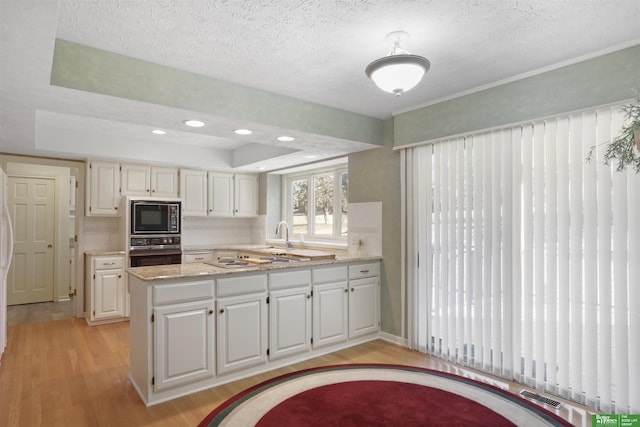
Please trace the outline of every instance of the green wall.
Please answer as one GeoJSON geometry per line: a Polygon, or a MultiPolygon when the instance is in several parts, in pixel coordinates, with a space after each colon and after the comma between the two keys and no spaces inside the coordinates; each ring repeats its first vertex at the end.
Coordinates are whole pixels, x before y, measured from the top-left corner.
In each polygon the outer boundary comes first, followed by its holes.
{"type": "Polygon", "coordinates": [[[401,321],[400,264],[401,234],[400,207],[400,153],[393,150],[393,118],[384,122],[383,136],[384,146],[374,149],[349,155],[349,203],[382,201],[382,251],[383,261],[381,267],[381,327],[383,331],[397,336],[401,336],[401,321]]]}
{"type": "Polygon", "coordinates": [[[640,45],[639,45],[578,63],[430,106],[401,114],[395,117],[395,133],[394,138],[396,147],[443,137],[564,113],[633,98],[635,94],[633,90],[640,89],[640,45]]]}

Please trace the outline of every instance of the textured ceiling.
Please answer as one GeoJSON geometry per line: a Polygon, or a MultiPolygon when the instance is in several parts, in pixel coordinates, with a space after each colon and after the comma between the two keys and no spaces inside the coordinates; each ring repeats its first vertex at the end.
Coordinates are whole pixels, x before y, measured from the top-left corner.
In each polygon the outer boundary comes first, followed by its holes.
{"type": "MultiPolygon", "coordinates": [[[[179,125],[190,111],[49,85],[54,41],[59,38],[154,63],[250,87],[374,117],[384,118],[481,88],[640,43],[640,0],[269,0],[0,0],[1,45],[0,50],[0,152],[60,156],[51,142],[40,139],[58,125],[72,138],[74,132],[130,137],[132,141],[144,139],[153,126],[176,130],[162,138],[169,144],[185,144],[225,151],[247,148],[247,143],[276,145],[296,152],[261,164],[269,170],[304,162],[310,157],[329,158],[368,148],[365,144],[314,135],[298,135],[295,144],[274,144],[273,137],[288,130],[263,127],[249,140],[227,135],[235,121],[199,114],[212,124],[203,130],[190,132],[179,125]],[[384,36],[394,30],[405,30],[411,35],[404,47],[412,53],[427,57],[433,65],[422,83],[399,99],[379,90],[364,76],[365,65],[391,50],[384,36]]],[[[81,144],[76,144],[76,157],[81,158],[92,153],[81,144]]]]}
{"type": "Polygon", "coordinates": [[[380,118],[388,118],[392,113],[454,94],[618,45],[640,37],[640,0],[572,0],[383,0],[218,0],[162,1],[62,0],[56,35],[60,38],[173,67],[380,118]],[[405,46],[410,52],[427,57],[433,66],[421,86],[397,99],[377,90],[364,74],[364,69],[369,62],[388,53],[391,47],[385,40],[386,33],[401,29],[411,34],[405,46]]]}

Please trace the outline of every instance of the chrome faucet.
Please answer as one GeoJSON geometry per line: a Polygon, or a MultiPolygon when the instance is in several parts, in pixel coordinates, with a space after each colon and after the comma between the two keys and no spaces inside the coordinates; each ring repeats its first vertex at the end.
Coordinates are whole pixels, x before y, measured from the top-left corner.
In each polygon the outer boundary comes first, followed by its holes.
{"type": "Polygon", "coordinates": [[[286,248],[290,248],[291,247],[291,243],[289,240],[289,229],[288,225],[285,221],[281,221],[277,224],[276,229],[276,235],[277,235],[283,224],[285,228],[285,242],[286,248]]]}

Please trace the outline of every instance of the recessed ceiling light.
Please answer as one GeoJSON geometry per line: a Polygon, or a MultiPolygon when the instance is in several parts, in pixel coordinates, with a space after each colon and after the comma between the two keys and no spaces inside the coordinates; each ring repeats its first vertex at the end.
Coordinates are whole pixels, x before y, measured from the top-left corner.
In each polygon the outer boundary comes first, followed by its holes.
{"type": "Polygon", "coordinates": [[[184,124],[190,127],[202,127],[206,124],[204,122],[197,120],[186,120],[185,119],[184,124]]]}
{"type": "Polygon", "coordinates": [[[242,128],[240,129],[235,129],[234,132],[239,135],[249,135],[253,133],[251,130],[242,128]]]}
{"type": "Polygon", "coordinates": [[[305,155],[307,156],[303,156],[307,159],[313,159],[319,157],[316,155],[305,155]]]}
{"type": "Polygon", "coordinates": [[[166,131],[159,129],[156,129],[152,130],[152,133],[158,135],[163,135],[167,133],[166,131]]]}
{"type": "Polygon", "coordinates": [[[295,138],[288,136],[280,136],[276,138],[278,139],[276,140],[283,142],[287,142],[294,141],[295,139],[295,138]]]}

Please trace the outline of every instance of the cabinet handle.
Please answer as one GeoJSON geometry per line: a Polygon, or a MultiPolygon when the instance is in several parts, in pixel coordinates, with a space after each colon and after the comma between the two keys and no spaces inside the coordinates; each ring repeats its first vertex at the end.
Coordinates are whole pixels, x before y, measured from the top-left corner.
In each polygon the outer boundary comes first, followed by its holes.
{"type": "Polygon", "coordinates": [[[306,297],[308,299],[312,298],[310,297],[312,296],[308,294],[306,297]]]}
{"type": "Polygon", "coordinates": [[[221,314],[225,313],[224,312],[224,309],[220,309],[219,312],[221,314]]]}
{"type": "Polygon", "coordinates": [[[114,265],[116,263],[114,262],[108,262],[110,263],[104,262],[103,265],[104,266],[114,265]]]}
{"type": "Polygon", "coordinates": [[[122,275],[118,275],[118,278],[122,278],[122,275]]]}
{"type": "Polygon", "coordinates": [[[354,292],[354,288],[351,288],[351,292],[354,292]]]}
{"type": "Polygon", "coordinates": [[[115,210],[119,210],[118,209],[117,205],[116,207],[114,207],[115,210]]]}
{"type": "Polygon", "coordinates": [[[204,260],[204,257],[196,257],[193,259],[198,260],[204,260]]]}
{"type": "Polygon", "coordinates": [[[348,289],[344,289],[344,292],[347,293],[348,293],[348,289]]]}
{"type": "Polygon", "coordinates": [[[366,270],[360,270],[360,273],[367,274],[365,273],[369,273],[370,270],[368,269],[366,270]]]}
{"type": "Polygon", "coordinates": [[[208,314],[211,315],[212,315],[214,311],[213,310],[209,310],[208,314]]]}

